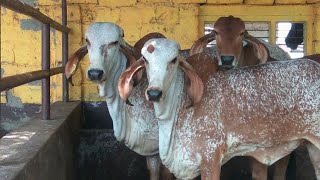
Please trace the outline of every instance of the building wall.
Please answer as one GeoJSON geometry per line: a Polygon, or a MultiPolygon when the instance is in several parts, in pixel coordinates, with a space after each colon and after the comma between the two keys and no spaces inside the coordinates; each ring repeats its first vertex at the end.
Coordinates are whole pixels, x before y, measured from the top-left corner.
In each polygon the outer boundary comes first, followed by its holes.
{"type": "MultiPolygon", "coordinates": [[[[180,43],[183,49],[189,48],[195,40],[203,34],[203,25],[205,21],[213,21],[222,16],[231,15],[238,16],[247,21],[255,21],[270,20],[271,22],[282,21],[303,21],[307,22],[307,54],[320,53],[320,48],[319,44],[320,36],[320,14],[320,0],[67,0],[68,4],[68,25],[72,30],[69,36],[69,53],[72,53],[84,43],[84,32],[91,23],[98,21],[104,21],[115,22],[124,29],[126,41],[132,44],[144,35],[150,32],[160,32],[169,38],[174,39],[180,43]]],[[[41,69],[41,24],[23,15],[18,14],[3,8],[1,10],[1,40],[2,50],[1,55],[3,76],[13,75],[29,71],[41,69]]],[[[73,79],[75,86],[70,86],[70,96],[71,100],[82,100],[91,101],[104,100],[97,96],[97,86],[86,79],[86,69],[89,63],[87,55],[81,64],[80,69],[76,74],[73,79]]],[[[37,81],[11,90],[1,94],[1,102],[7,102],[13,106],[20,106],[24,103],[41,103],[41,82],[37,81]]],[[[23,1],[38,8],[42,12],[48,15],[56,21],[61,22],[61,17],[60,0],[25,0],[23,1]]],[[[51,29],[51,68],[61,64],[61,33],[51,29]]],[[[61,83],[62,75],[58,75],[51,78],[51,101],[59,101],[62,97],[62,90],[61,83]]],[[[275,25],[271,25],[271,29],[275,29],[275,25]]]]}

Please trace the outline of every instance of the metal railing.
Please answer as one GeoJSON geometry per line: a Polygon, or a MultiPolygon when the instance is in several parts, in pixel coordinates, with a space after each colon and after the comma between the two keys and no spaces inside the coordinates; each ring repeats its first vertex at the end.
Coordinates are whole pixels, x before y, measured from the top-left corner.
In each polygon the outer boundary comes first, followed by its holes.
{"type": "MultiPolygon", "coordinates": [[[[10,89],[33,81],[42,79],[42,119],[46,120],[50,120],[50,76],[56,75],[64,72],[64,66],[66,65],[68,58],[68,33],[70,30],[67,26],[67,5],[66,0],[61,0],[62,10],[62,24],[57,22],[45,15],[35,8],[24,3],[19,0],[0,0],[0,6],[1,6],[31,17],[37,20],[42,23],[42,44],[41,48],[42,56],[42,70],[34,71],[22,74],[5,77],[0,80],[0,92],[5,91],[10,89]],[[50,69],[50,28],[53,28],[61,32],[62,32],[62,50],[63,66],[50,69]]],[[[65,76],[63,76],[63,101],[67,102],[69,98],[68,89],[68,83],[65,76]]],[[[0,39],[0,59],[1,57],[1,37],[0,39]]],[[[1,58],[0,60],[0,69],[1,67],[1,58]]],[[[1,22],[0,27],[1,28],[1,22]]]]}

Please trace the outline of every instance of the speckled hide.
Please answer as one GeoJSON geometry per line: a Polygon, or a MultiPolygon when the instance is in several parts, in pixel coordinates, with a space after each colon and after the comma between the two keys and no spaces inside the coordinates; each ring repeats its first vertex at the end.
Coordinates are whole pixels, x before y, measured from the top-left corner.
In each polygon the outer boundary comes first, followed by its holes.
{"type": "Polygon", "coordinates": [[[142,53],[146,60],[145,65],[149,83],[148,89],[158,90],[162,92],[162,96],[159,102],[154,102],[154,111],[159,120],[159,151],[162,162],[178,179],[193,179],[201,173],[202,179],[213,180],[219,180],[220,166],[233,157],[238,156],[252,156],[263,164],[270,165],[291,152],[303,142],[307,144],[311,159],[316,169],[317,178],[320,179],[320,150],[320,67],[318,63],[306,59],[271,62],[266,64],[249,67],[237,68],[230,71],[216,71],[217,63],[213,60],[206,61],[201,58],[206,56],[199,56],[193,59],[198,65],[193,67],[204,83],[204,89],[201,101],[192,108],[186,108],[190,103],[187,93],[191,89],[185,89],[193,80],[186,79],[185,74],[179,67],[183,61],[178,57],[180,64],[173,60],[178,56],[179,47],[175,42],[163,39],[147,41],[145,48],[152,44],[156,48],[151,54],[142,48],[142,53]]]}
{"type": "MultiPolygon", "coordinates": [[[[275,62],[251,68],[240,68],[233,71],[219,72],[211,76],[205,86],[206,90],[198,110],[201,115],[195,116],[193,108],[187,109],[183,108],[189,103],[185,94],[174,100],[180,101],[178,117],[169,121],[174,121],[171,143],[167,154],[163,154],[160,148],[160,156],[167,167],[178,177],[182,179],[189,179],[199,175],[200,170],[208,173],[219,172],[209,167],[214,167],[217,163],[221,165],[235,156],[252,156],[263,164],[270,165],[291,152],[300,144],[300,140],[305,139],[311,141],[320,150],[320,97],[319,93],[320,87],[320,66],[313,62],[305,60],[295,61],[275,62]]],[[[181,90],[184,82],[179,82],[181,90]]],[[[163,139],[160,135],[160,144],[163,139]]],[[[181,91],[174,94],[181,94],[181,91]]]]}

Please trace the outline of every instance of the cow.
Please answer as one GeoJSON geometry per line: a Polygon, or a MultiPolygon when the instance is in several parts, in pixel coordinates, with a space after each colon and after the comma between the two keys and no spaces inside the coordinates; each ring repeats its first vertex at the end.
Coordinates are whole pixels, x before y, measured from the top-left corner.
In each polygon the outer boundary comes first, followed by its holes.
{"type": "MultiPolygon", "coordinates": [[[[87,71],[87,76],[89,80],[97,83],[99,88],[99,95],[106,98],[108,109],[113,122],[113,126],[114,134],[117,140],[123,143],[132,150],[139,154],[147,157],[147,165],[150,172],[150,179],[157,180],[160,178],[160,160],[158,154],[158,130],[157,119],[152,111],[152,107],[145,102],[143,94],[139,89],[144,89],[146,85],[143,81],[141,74],[135,77],[140,83],[136,86],[137,90],[133,92],[135,106],[127,106],[120,98],[117,88],[117,83],[120,76],[130,64],[133,64],[136,58],[141,56],[140,50],[146,41],[151,38],[164,37],[161,33],[150,33],[138,41],[133,48],[123,40],[124,34],[123,29],[114,23],[106,22],[97,22],[89,26],[85,34],[86,44],[77,50],[69,60],[66,66],[66,75],[69,80],[76,71],[81,58],[83,58],[88,52],[90,61],[90,65],[87,71]]],[[[165,179],[171,178],[170,172],[164,169],[162,178],[165,179]]]]}
{"type": "Polygon", "coordinates": [[[172,40],[161,38],[148,40],[142,49],[143,57],[130,66],[120,77],[118,87],[121,98],[126,101],[134,90],[132,83],[132,77],[142,69],[146,70],[149,85],[145,92],[146,99],[153,102],[155,114],[159,121],[159,149],[160,157],[164,165],[179,179],[193,179],[201,173],[201,179],[208,180],[218,180],[220,176],[220,167],[231,158],[237,156],[249,156],[254,158],[259,162],[266,165],[270,165],[289,154],[301,144],[305,144],[308,150],[311,161],[315,169],[317,179],[320,179],[320,96],[318,92],[320,88],[320,64],[306,59],[283,61],[275,61],[260,65],[249,67],[237,68],[231,71],[218,71],[218,62],[207,54],[201,53],[193,55],[185,60],[179,54],[180,45],[172,40]]]}

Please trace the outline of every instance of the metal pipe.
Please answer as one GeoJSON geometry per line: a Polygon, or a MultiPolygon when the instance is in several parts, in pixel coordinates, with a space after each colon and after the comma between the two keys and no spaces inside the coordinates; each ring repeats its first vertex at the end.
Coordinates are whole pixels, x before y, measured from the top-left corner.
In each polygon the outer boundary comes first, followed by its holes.
{"type": "Polygon", "coordinates": [[[49,77],[57,74],[64,73],[64,71],[65,67],[63,65],[62,67],[58,67],[43,71],[43,70],[34,71],[21,74],[17,75],[9,76],[5,77],[0,80],[0,92],[5,91],[18,86],[34,81],[49,77]]]}
{"type": "MultiPolygon", "coordinates": [[[[1,19],[2,15],[1,17],[2,12],[2,8],[0,5],[0,81],[2,77],[1,70],[2,70],[1,61],[1,54],[2,56],[1,51],[1,23],[2,17],[1,19]]],[[[2,90],[1,92],[0,90],[0,125],[1,123],[2,116],[1,115],[2,115],[1,110],[1,94],[2,90]]],[[[0,128],[1,130],[1,126],[0,128]]]]}
{"type": "MultiPolygon", "coordinates": [[[[67,63],[68,59],[68,34],[67,32],[63,32],[62,35],[62,53],[63,63],[64,67],[67,63]]],[[[68,102],[69,100],[69,85],[66,77],[63,73],[62,78],[63,82],[62,87],[63,85],[63,100],[64,102],[68,102]]],[[[62,24],[65,26],[67,26],[67,5],[66,0],[62,0],[62,24]]]]}
{"type": "MultiPolygon", "coordinates": [[[[42,27],[42,70],[50,70],[50,25],[48,24],[43,24],[42,27]]],[[[45,77],[47,78],[42,79],[42,119],[45,120],[49,120],[50,118],[50,77],[45,77]]]]}
{"type": "Polygon", "coordinates": [[[64,26],[45,15],[38,10],[27,4],[26,4],[19,0],[1,0],[0,2],[0,6],[2,6],[12,10],[31,17],[45,24],[50,24],[52,28],[62,32],[69,32],[70,30],[70,29],[64,26]]]}

